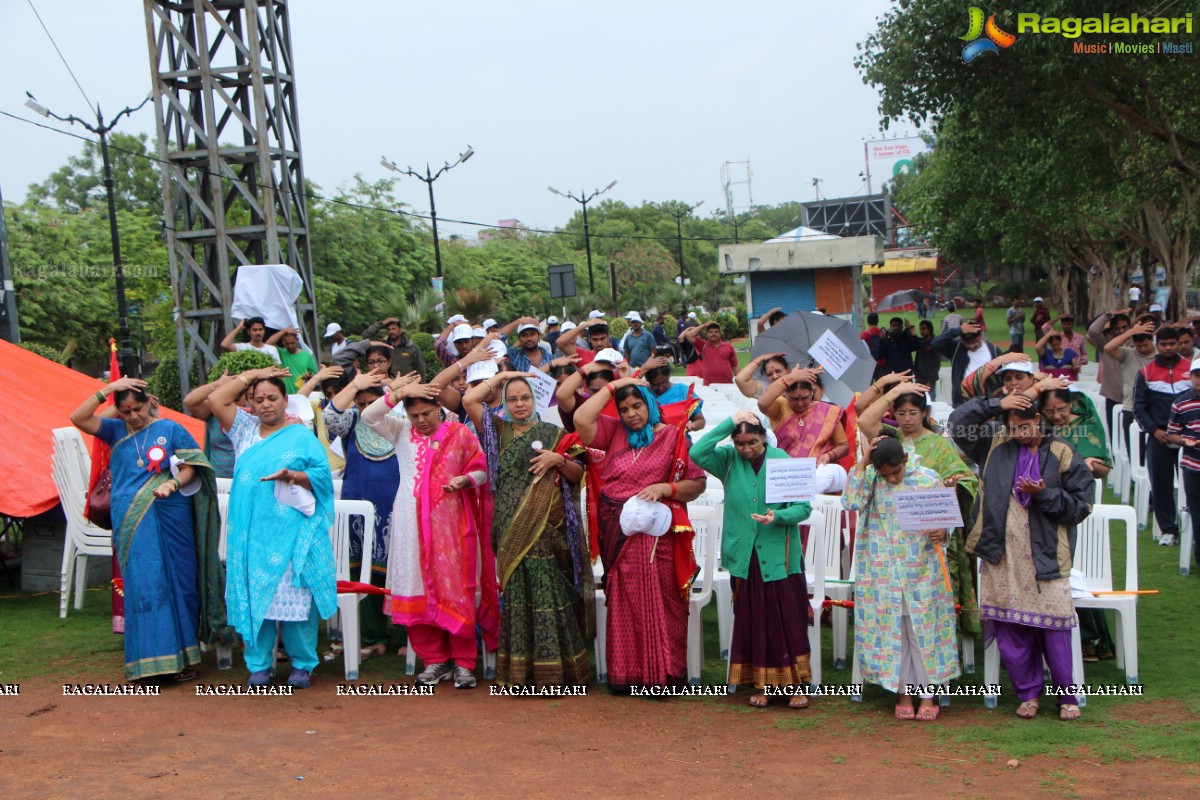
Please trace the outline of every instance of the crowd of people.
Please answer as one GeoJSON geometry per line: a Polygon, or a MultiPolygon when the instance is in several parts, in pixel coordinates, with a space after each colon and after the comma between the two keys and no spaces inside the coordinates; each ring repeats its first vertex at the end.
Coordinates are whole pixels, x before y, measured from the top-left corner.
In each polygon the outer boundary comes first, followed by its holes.
{"type": "MultiPolygon", "coordinates": [[[[1008,354],[986,340],[979,324],[960,319],[936,336],[928,319],[916,334],[898,318],[884,332],[872,313],[862,337],[877,365],[874,380],[846,408],[826,400],[824,369],[770,352],[740,364],[720,325],[687,315],[668,333],[662,315],[648,331],[638,311],[627,313],[628,333],[615,341],[603,311],[580,323],[522,316],[507,323],[451,317],[435,341],[436,364],[428,364],[397,318],[382,319],[353,342],[332,322],[323,366],[291,327],[268,334],[262,319],[246,320],[223,341],[224,349],[263,351],[277,364],[225,375],[189,393],[184,405],[207,426],[203,450],[180,425],[156,417],[144,382],[122,377],[82,402],[71,422],[112,446],[114,537],[126,594],[125,677],[194,679],[201,643],[242,641],[251,687],[269,684],[279,642],[293,666],[287,684],[305,688],[322,660],[338,657],[340,642],[318,654],[319,623],[336,612],[335,560],[329,535],[337,478],[342,499],[369,500],[376,509],[375,528],[351,527],[350,559],[382,591],[362,601],[361,658],[412,649],[424,664],[417,683],[475,687],[479,645],[496,655],[496,682],[507,687],[587,684],[598,586],[606,604],[607,679],[613,691],[686,684],[689,596],[698,572],[687,506],[718,480],[723,488],[720,563],[735,589],[728,683],[751,687],[751,705],[767,706],[774,688],[807,686],[812,677],[807,630],[812,620],[803,564],[811,502],[766,502],[766,462],[772,459],[814,458],[817,492],[839,496],[853,532],[855,643],[864,679],[898,694],[896,718],[935,720],[934,687],[960,675],[960,638],[996,640],[1026,718],[1037,714],[1044,658],[1056,686],[1071,684],[1071,628],[1080,623],[1092,658],[1113,649],[1102,614],[1076,617],[1068,585],[1076,528],[1096,502],[1094,480],[1113,466],[1108,442],[1091,398],[1071,388],[1087,347],[1069,315],[1043,319],[1034,362],[1015,335],[1008,354]],[[900,521],[896,500],[904,491],[953,487],[964,526],[911,532],[900,521]],[[693,383],[671,381],[681,368],[705,385],[733,385],[746,400],[736,412],[708,420],[693,383]],[[944,431],[930,419],[933,391],[943,359],[950,360],[952,411],[944,431]],[[218,559],[216,478],[230,478],[224,564],[218,559]]],[[[1146,434],[1154,507],[1166,543],[1174,543],[1173,446],[1182,446],[1187,501],[1200,501],[1200,362],[1180,354],[1191,329],[1121,308],[1092,322],[1085,340],[1101,350],[1101,396],[1146,434]]],[[[1077,698],[1059,696],[1061,719],[1078,718],[1077,698]]],[[[795,693],[788,705],[803,708],[809,698],[795,693]]]]}

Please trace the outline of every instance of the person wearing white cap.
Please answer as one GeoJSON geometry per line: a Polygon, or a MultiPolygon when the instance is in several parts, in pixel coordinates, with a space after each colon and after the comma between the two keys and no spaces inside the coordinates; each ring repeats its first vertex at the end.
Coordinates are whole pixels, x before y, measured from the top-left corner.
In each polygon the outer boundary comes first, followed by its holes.
{"type": "Polygon", "coordinates": [[[605,319],[605,314],[602,310],[595,309],[588,313],[588,320],[599,319],[605,319]]]}
{"type": "Polygon", "coordinates": [[[341,350],[345,348],[349,343],[341,328],[340,323],[332,322],[328,324],[323,336],[324,339],[330,340],[330,357],[334,356],[341,350]]]}
{"type": "Polygon", "coordinates": [[[482,324],[483,329],[487,332],[491,332],[495,328],[499,327],[498,322],[493,318],[489,318],[484,320],[482,324]]]}
{"type": "Polygon", "coordinates": [[[1030,319],[1030,322],[1033,327],[1035,333],[1044,333],[1043,327],[1051,320],[1051,313],[1049,308],[1045,305],[1043,297],[1035,297],[1033,301],[1034,305],[1030,319]]]}
{"type": "Polygon", "coordinates": [[[1147,309],[1148,313],[1161,316],[1163,312],[1163,306],[1158,303],[1151,303],[1147,309]]]}
{"type": "MultiPolygon", "coordinates": [[[[749,685],[758,690],[749,700],[753,707],[765,707],[769,702],[765,687],[789,686],[798,688],[811,683],[810,654],[807,625],[807,590],[798,525],[811,515],[811,502],[767,503],[763,468],[767,459],[788,459],[790,454],[767,443],[765,426],[754,413],[741,409],[718,424],[690,448],[689,455],[694,463],[723,482],[724,494],[721,563],[737,582],[734,634],[730,647],[729,685],[749,685]],[[717,446],[729,436],[733,444],[717,446]]],[[[802,692],[790,697],[790,708],[807,707],[808,699],[802,692]]]]}
{"type": "Polygon", "coordinates": [[[1191,388],[1177,396],[1173,404],[1168,424],[1168,438],[1170,443],[1183,448],[1179,458],[1183,474],[1183,491],[1192,526],[1194,557],[1200,563],[1200,359],[1190,362],[1190,376],[1191,388]]]}
{"type": "Polygon", "coordinates": [[[544,339],[549,348],[552,356],[556,348],[557,340],[560,334],[559,321],[556,316],[551,315],[546,319],[545,328],[544,339]]]}
{"type": "Polygon", "coordinates": [[[565,445],[563,429],[539,419],[528,373],[502,372],[468,391],[463,402],[479,434],[492,480],[488,485],[492,502],[492,539],[496,545],[497,575],[503,595],[496,666],[497,684],[522,686],[571,685],[587,683],[591,671],[584,637],[590,638],[589,621],[593,620],[595,589],[588,548],[589,537],[576,512],[571,487],[583,478],[582,447],[565,445]],[[499,392],[503,406],[501,414],[493,414],[483,403],[489,392],[499,392]]]}
{"type": "Polygon", "coordinates": [[[654,354],[655,338],[651,333],[645,330],[643,321],[639,313],[632,310],[626,317],[630,324],[630,329],[623,338],[621,349],[630,365],[636,369],[654,354]]]}
{"type": "Polygon", "coordinates": [[[980,465],[985,462],[993,440],[1003,429],[1003,415],[1010,409],[1032,407],[1042,391],[1055,388],[1064,388],[1069,384],[1065,379],[1050,377],[1036,382],[1033,365],[1023,353],[1011,353],[992,362],[999,365],[995,370],[1002,382],[1002,395],[995,397],[985,395],[977,396],[955,408],[949,419],[951,438],[964,454],[980,465]]]}
{"type": "Polygon", "coordinates": [[[448,321],[447,325],[436,338],[434,346],[435,352],[443,368],[448,367],[470,350],[471,344],[471,327],[462,315],[454,315],[448,321]],[[465,337],[460,333],[465,330],[465,337]]]}
{"type": "Polygon", "coordinates": [[[538,321],[532,317],[523,317],[506,325],[502,330],[506,337],[515,329],[517,337],[517,346],[507,346],[507,355],[509,364],[514,371],[525,372],[534,369],[548,372],[552,355],[548,348],[543,346],[538,321]]]}

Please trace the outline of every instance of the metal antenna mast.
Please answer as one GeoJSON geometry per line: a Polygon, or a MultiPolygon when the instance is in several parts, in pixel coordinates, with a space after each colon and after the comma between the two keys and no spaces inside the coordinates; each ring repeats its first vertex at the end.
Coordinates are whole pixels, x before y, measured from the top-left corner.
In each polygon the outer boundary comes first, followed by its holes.
{"type": "Polygon", "coordinates": [[[219,341],[231,327],[234,270],[242,265],[287,264],[298,272],[305,286],[297,305],[304,337],[315,347],[319,342],[310,251],[288,0],[144,0],[164,198],[164,221],[167,234],[182,392],[189,392],[191,371],[196,367],[203,375],[219,357],[219,341]]]}

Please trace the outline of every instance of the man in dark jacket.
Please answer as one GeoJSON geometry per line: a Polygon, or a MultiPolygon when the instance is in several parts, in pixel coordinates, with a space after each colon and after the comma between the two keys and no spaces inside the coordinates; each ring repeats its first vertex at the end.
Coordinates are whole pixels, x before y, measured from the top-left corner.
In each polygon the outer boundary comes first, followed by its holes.
{"type": "Polygon", "coordinates": [[[965,401],[961,388],[961,384],[965,376],[985,365],[1000,354],[997,347],[984,339],[980,330],[974,323],[965,322],[960,326],[951,328],[934,339],[932,346],[945,358],[951,360],[951,402],[956,408],[965,401]]]}
{"type": "Polygon", "coordinates": [[[377,339],[380,329],[386,330],[386,342],[392,349],[392,363],[391,374],[396,375],[405,375],[415,370],[425,381],[425,366],[421,351],[408,337],[402,323],[394,316],[371,325],[362,334],[362,340],[377,339]]]}
{"type": "Polygon", "coordinates": [[[1178,544],[1178,526],[1176,518],[1176,451],[1169,446],[1168,430],[1171,408],[1177,396],[1191,388],[1189,366],[1177,355],[1178,335],[1175,327],[1159,327],[1155,334],[1157,355],[1139,371],[1135,379],[1133,398],[1134,416],[1141,430],[1147,435],[1145,459],[1151,485],[1151,501],[1155,518],[1161,533],[1160,545],[1173,546],[1178,544]]]}

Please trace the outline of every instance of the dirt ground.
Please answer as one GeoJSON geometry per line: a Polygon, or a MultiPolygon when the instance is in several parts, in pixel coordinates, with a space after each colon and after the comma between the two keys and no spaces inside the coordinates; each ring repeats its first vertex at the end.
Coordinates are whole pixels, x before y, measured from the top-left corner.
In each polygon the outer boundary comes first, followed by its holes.
{"type": "MultiPolygon", "coordinates": [[[[1184,767],[1155,760],[1101,764],[1075,758],[1032,757],[1011,768],[1003,755],[948,751],[933,735],[933,727],[976,724],[980,711],[967,703],[947,709],[937,723],[895,722],[880,708],[881,719],[867,731],[815,706],[850,702],[844,698],[822,698],[808,711],[788,710],[781,699],[765,711],[745,708],[746,694],[712,700],[619,698],[593,685],[587,697],[515,698],[489,696],[486,681],[472,691],[457,691],[444,682],[433,697],[338,697],[341,676],[329,665],[316,674],[312,688],[289,697],[197,697],[193,684],[164,685],[158,697],[66,697],[62,681],[43,679],[22,682],[19,696],[0,696],[0,798],[144,798],[381,797],[399,789],[405,797],[725,797],[752,792],[761,797],[961,797],[965,798],[1096,797],[1195,797],[1198,780],[1184,767]]],[[[236,683],[241,673],[206,669],[198,683],[236,683]]],[[[105,679],[120,684],[119,670],[105,679]]],[[[1051,719],[1027,724],[1063,724],[1051,719]]]]}

